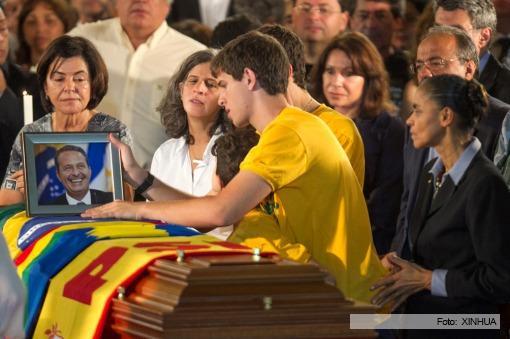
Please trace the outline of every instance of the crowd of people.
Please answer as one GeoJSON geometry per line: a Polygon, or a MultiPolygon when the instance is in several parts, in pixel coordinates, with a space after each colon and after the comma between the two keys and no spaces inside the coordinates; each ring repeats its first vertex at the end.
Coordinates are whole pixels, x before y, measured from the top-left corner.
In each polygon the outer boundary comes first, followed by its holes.
{"type": "MultiPolygon", "coordinates": [[[[313,262],[328,271],[346,297],[408,313],[497,313],[502,304],[510,303],[510,247],[505,245],[510,236],[510,86],[510,2],[506,0],[267,0],[255,2],[238,0],[116,0],[6,0],[0,3],[0,152],[0,207],[25,201],[22,132],[118,131],[110,140],[120,151],[125,180],[138,201],[116,201],[84,211],[83,218],[152,219],[194,227],[223,239],[278,252],[282,257],[304,263],[313,262]],[[23,122],[23,91],[34,96],[34,123],[23,122]]],[[[20,337],[23,290],[0,238],[0,324],[0,336],[20,337]]],[[[461,331],[462,338],[497,338],[499,331],[461,331]]],[[[453,332],[406,331],[407,338],[447,336],[453,332]]],[[[60,152],[86,159],[79,148],[60,152]]],[[[78,200],[89,194],[88,186],[78,200]]]]}

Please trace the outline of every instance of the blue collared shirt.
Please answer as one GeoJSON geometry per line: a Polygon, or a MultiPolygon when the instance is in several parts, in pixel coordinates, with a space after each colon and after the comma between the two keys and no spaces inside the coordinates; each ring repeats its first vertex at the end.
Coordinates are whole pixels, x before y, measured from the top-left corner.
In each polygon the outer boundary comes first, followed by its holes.
{"type": "MultiPolygon", "coordinates": [[[[447,176],[450,177],[455,186],[457,186],[471,163],[474,157],[481,149],[481,143],[475,136],[466,148],[452,168],[447,172],[445,172],[440,182],[443,183],[447,176]]],[[[432,271],[431,292],[432,295],[437,296],[447,297],[446,284],[445,282],[447,271],[446,269],[436,269],[432,271]]],[[[444,171],[444,166],[440,158],[437,158],[433,166],[429,171],[433,176],[435,182],[439,174],[444,171]]]]}
{"type": "Polygon", "coordinates": [[[489,50],[480,57],[478,69],[479,69],[479,74],[481,74],[486,66],[488,62],[490,54],[489,50]]]}

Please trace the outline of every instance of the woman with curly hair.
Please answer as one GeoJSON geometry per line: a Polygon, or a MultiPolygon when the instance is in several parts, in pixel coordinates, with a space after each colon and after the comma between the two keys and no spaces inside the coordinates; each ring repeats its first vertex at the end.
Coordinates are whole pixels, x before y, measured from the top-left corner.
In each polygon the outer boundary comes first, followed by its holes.
{"type": "Polygon", "coordinates": [[[364,35],[354,32],[348,32],[335,37],[324,50],[315,66],[313,74],[313,95],[318,101],[326,103],[339,112],[353,119],[362,137],[365,155],[365,177],[363,189],[369,212],[375,246],[380,255],[388,252],[395,230],[396,221],[399,211],[402,188],[403,158],[403,151],[405,128],[403,122],[393,116],[396,110],[390,100],[389,82],[382,58],[374,45],[364,35]]]}
{"type": "Polygon", "coordinates": [[[204,196],[212,189],[212,179],[216,170],[216,157],[211,153],[212,147],[217,138],[230,128],[230,123],[224,111],[218,104],[218,84],[210,69],[210,64],[214,54],[208,50],[203,50],[189,56],[170,80],[166,96],[158,108],[169,139],[158,148],[153,157],[151,168],[151,173],[165,184],[195,196],[204,196]]]}

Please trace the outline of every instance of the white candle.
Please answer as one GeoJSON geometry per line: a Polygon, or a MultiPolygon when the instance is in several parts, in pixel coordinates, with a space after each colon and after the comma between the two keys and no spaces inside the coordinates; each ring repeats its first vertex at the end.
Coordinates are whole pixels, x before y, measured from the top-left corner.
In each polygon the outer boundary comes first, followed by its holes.
{"type": "Polygon", "coordinates": [[[30,95],[25,91],[23,91],[23,99],[24,119],[24,123],[25,125],[29,124],[33,122],[33,99],[31,95],[30,95]]]}

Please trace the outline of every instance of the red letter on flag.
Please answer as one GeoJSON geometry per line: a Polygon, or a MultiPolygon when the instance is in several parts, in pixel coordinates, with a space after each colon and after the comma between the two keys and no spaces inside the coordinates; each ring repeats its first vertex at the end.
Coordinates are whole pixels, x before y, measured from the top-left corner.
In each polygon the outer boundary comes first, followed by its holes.
{"type": "Polygon", "coordinates": [[[107,281],[101,278],[122,256],[128,249],[121,247],[113,247],[106,250],[93,261],[83,270],[80,273],[65,284],[62,296],[75,300],[84,304],[90,305],[93,293],[107,281]],[[97,271],[98,267],[100,267],[100,271],[92,275],[92,271],[97,271]]]}

